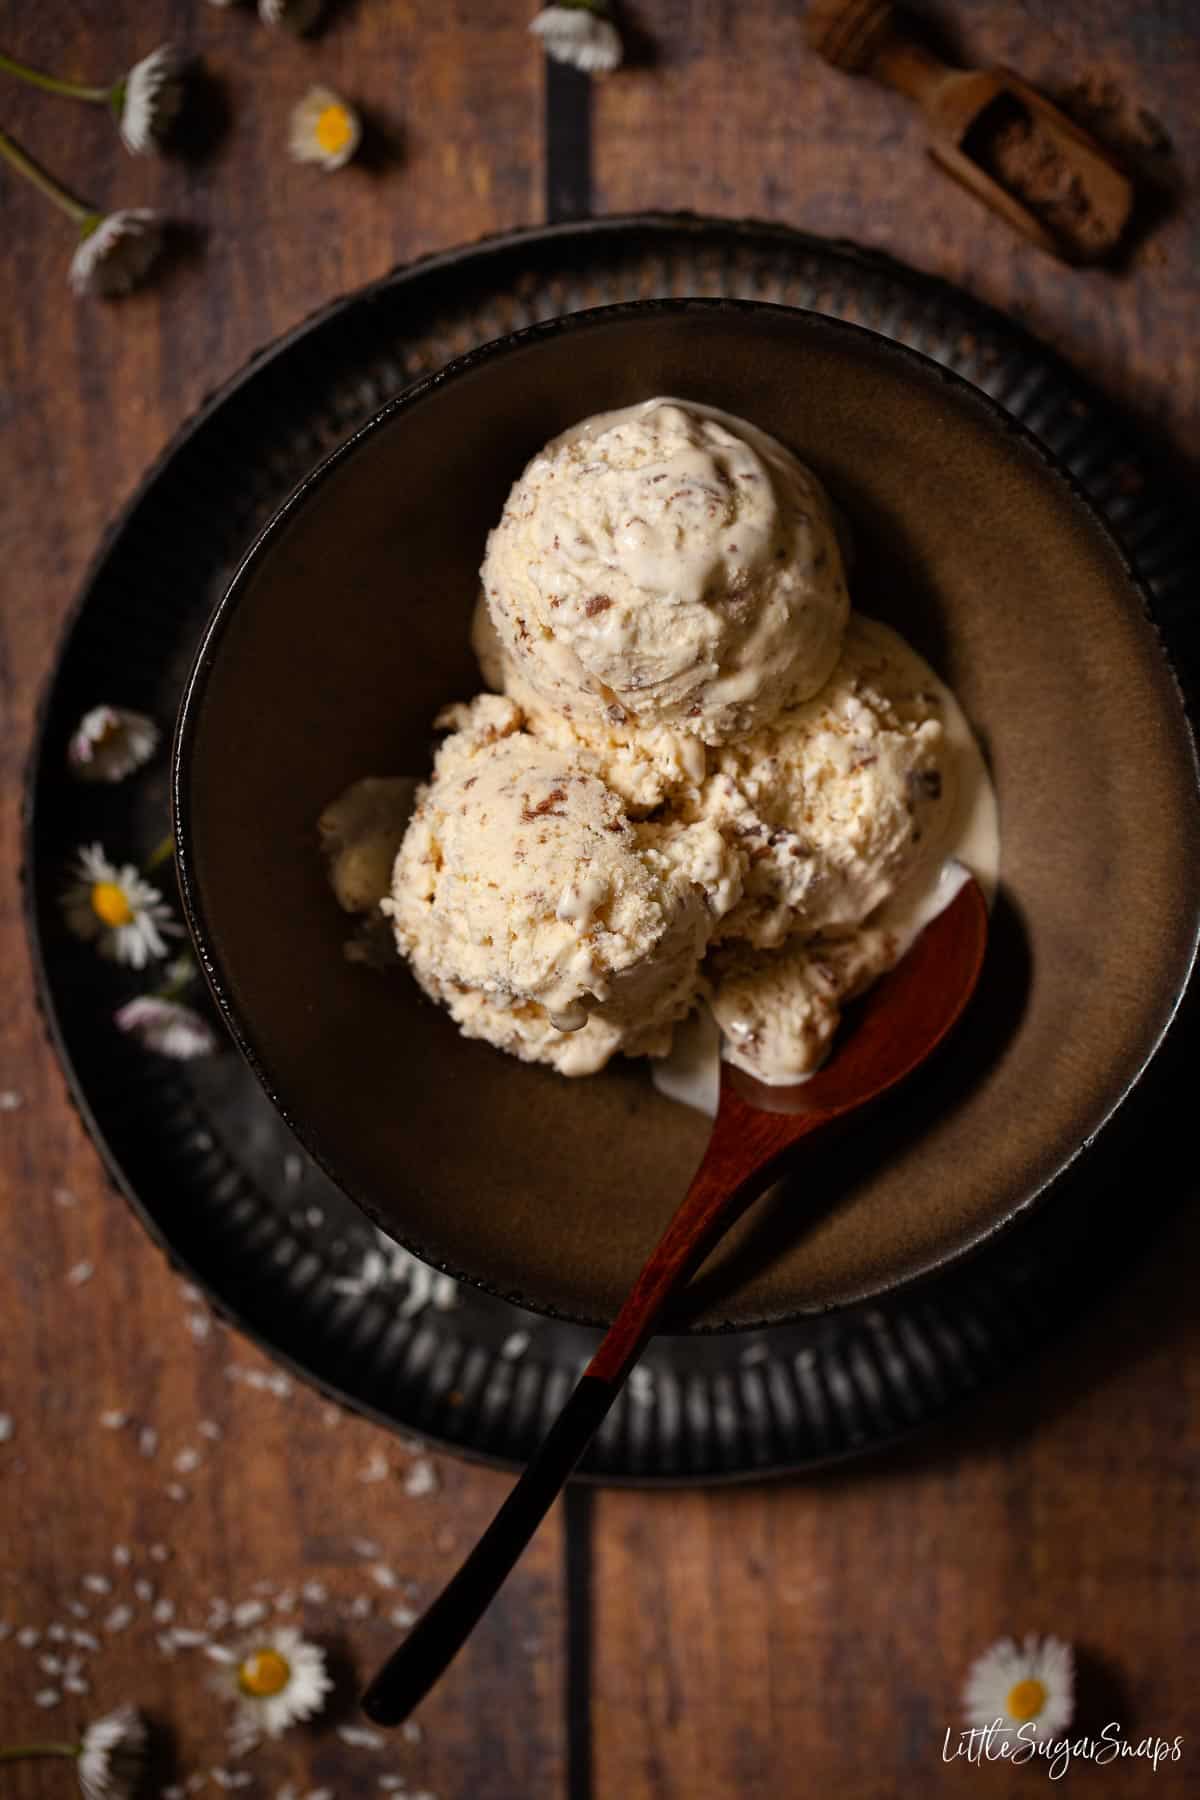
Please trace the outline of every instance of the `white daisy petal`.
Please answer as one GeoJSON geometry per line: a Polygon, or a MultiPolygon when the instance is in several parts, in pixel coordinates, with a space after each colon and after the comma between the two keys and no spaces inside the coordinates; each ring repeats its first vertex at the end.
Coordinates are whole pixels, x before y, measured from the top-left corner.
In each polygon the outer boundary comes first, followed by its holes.
{"type": "Polygon", "coordinates": [[[1070,1724],[1074,1709],[1074,1659],[1072,1647],[1051,1635],[1041,1639],[1030,1633],[1020,1646],[1012,1639],[1001,1639],[981,1655],[969,1669],[963,1692],[964,1715],[968,1725],[984,1728],[999,1720],[1002,1728],[1015,1733],[1024,1726],[1026,1738],[1036,1742],[1056,1737],[1070,1724]]]}
{"type": "Polygon", "coordinates": [[[307,33],[317,22],[323,9],[323,0],[259,0],[259,14],[262,21],[270,26],[282,26],[300,35],[307,33]]]}
{"type": "Polygon", "coordinates": [[[77,1768],[80,1788],[85,1800],[130,1800],[138,1785],[146,1748],[146,1728],[143,1718],[133,1706],[125,1705],[90,1725],[83,1734],[77,1768]]]}
{"type": "Polygon", "coordinates": [[[159,215],[147,209],[126,209],[106,215],[87,228],[73,256],[69,273],[71,285],[78,295],[93,293],[106,298],[126,294],[145,277],[162,248],[162,225],[159,215]]]}
{"type": "Polygon", "coordinates": [[[361,122],[354,108],[327,87],[316,85],[311,88],[292,111],[289,129],[289,151],[295,161],[318,164],[327,171],[339,170],[355,155],[361,140],[361,122]]]}
{"type": "Polygon", "coordinates": [[[148,761],[157,747],[160,733],[151,719],[141,713],[102,704],[83,716],[68,745],[68,766],[80,780],[112,782],[120,781],[148,761]]]}
{"type": "Polygon", "coordinates": [[[134,1034],[145,1048],[172,1059],[187,1060],[212,1054],[217,1048],[219,1040],[207,1021],[192,1009],[180,1003],[155,996],[140,996],[120,1008],[113,1017],[120,1031],[134,1034]]]}
{"type": "Polygon", "coordinates": [[[528,29],[541,39],[546,54],[553,59],[587,73],[606,73],[615,70],[623,59],[623,46],[619,32],[610,19],[586,4],[548,6],[538,13],[528,29]]]}
{"type": "Polygon", "coordinates": [[[139,968],[167,954],[166,936],[182,936],[182,930],[159,891],[144,879],[133,865],[118,867],[109,861],[99,843],[80,849],[72,883],[63,894],[61,903],[68,928],[81,939],[95,943],[102,957],[139,968]]]}
{"type": "Polygon", "coordinates": [[[150,153],[165,136],[180,110],[184,92],[184,76],[189,58],[174,46],[163,45],[133,66],[117,90],[118,125],[123,142],[132,154],[150,153]]]}

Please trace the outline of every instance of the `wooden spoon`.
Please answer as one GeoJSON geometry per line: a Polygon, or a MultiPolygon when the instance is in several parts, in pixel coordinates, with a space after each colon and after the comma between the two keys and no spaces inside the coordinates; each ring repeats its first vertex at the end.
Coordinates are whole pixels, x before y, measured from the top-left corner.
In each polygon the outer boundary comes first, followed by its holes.
{"type": "Polygon", "coordinates": [[[719,1108],[707,1152],[681,1204],[554,1425],[478,1544],[381,1670],[364,1696],[363,1709],[378,1725],[397,1726],[432,1687],[479,1620],[600,1426],[668,1303],[754,1198],[766,1190],[797,1145],[891,1089],[929,1056],[957,1021],[976,985],[986,945],[988,912],[981,890],[972,879],[920,936],[908,954],[859,1004],[856,1022],[827,1064],[805,1083],[785,1088],[766,1087],[723,1063],[719,1108]]]}

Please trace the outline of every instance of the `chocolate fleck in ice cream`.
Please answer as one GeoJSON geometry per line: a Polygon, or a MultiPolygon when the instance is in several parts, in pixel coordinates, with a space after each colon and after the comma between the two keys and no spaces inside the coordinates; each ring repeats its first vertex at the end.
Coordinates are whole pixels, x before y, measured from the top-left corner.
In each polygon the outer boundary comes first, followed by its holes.
{"type": "Polygon", "coordinates": [[[547,446],[521,474],[487,543],[472,640],[489,693],[446,708],[436,722],[446,735],[399,843],[398,785],[364,780],[323,816],[322,834],[340,902],[390,930],[418,981],[468,1035],[571,1076],[596,1072],[616,1053],[669,1059],[678,1026],[699,1007],[712,1009],[728,1058],[769,1084],[800,1081],[826,1057],[844,1005],[893,964],[964,879],[963,861],[988,884],[996,865],[995,805],[981,755],[953,695],[895,630],[850,611],[841,557],[822,487],[787,449],[746,423],[685,401],[659,399],[580,423],[547,446]]]}

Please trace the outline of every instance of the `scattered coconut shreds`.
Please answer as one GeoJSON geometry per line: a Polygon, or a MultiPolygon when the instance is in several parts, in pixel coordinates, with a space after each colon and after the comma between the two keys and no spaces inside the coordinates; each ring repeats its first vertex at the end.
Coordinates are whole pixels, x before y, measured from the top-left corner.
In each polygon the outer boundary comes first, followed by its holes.
{"type": "Polygon", "coordinates": [[[185,1320],[186,1328],[197,1342],[202,1342],[207,1340],[211,1334],[213,1322],[210,1315],[200,1312],[188,1314],[185,1320]]]}
{"type": "Polygon", "coordinates": [[[389,1622],[398,1629],[407,1630],[416,1622],[418,1615],[414,1609],[406,1605],[402,1605],[393,1609],[389,1615],[389,1622]]]}
{"type": "Polygon", "coordinates": [[[402,1735],[406,1741],[415,1744],[422,1743],[424,1734],[423,1728],[417,1720],[409,1719],[402,1725],[402,1735]]]}
{"type": "Polygon", "coordinates": [[[248,1601],[235,1606],[232,1614],[233,1624],[244,1629],[258,1623],[267,1616],[268,1608],[262,1601],[248,1601]]]}
{"type": "Polygon", "coordinates": [[[68,1270],[66,1278],[69,1284],[80,1287],[90,1281],[94,1273],[94,1265],[89,1261],[85,1259],[77,1262],[68,1270]]]}
{"type": "Polygon", "coordinates": [[[45,1675],[58,1676],[63,1673],[63,1663],[59,1657],[49,1654],[42,1654],[37,1659],[38,1667],[45,1675]]]}
{"type": "Polygon", "coordinates": [[[377,1779],[377,1784],[381,1790],[389,1792],[401,1792],[405,1785],[405,1777],[391,1774],[382,1774],[377,1779]]]}
{"type": "Polygon", "coordinates": [[[381,1553],[381,1547],[375,1540],[365,1537],[354,1537],[349,1540],[349,1547],[353,1554],[364,1559],[374,1559],[379,1557],[381,1553]]]}
{"type": "Polygon", "coordinates": [[[16,1641],[19,1646],[25,1649],[35,1648],[41,1641],[41,1633],[36,1627],[24,1627],[16,1633],[16,1641]]]}
{"type": "Polygon", "coordinates": [[[173,1467],[179,1473],[184,1474],[192,1472],[199,1467],[201,1460],[200,1452],[190,1446],[184,1448],[177,1453],[173,1460],[173,1467]]]}
{"type": "Polygon", "coordinates": [[[370,1570],[371,1579],[380,1587],[384,1589],[395,1589],[399,1584],[399,1580],[394,1571],[386,1565],[378,1564],[370,1570]]]}
{"type": "Polygon", "coordinates": [[[206,1632],[192,1628],[182,1627],[176,1627],[168,1634],[177,1648],[198,1648],[207,1644],[209,1636],[206,1632]]]}
{"type": "Polygon", "coordinates": [[[65,1626],[57,1622],[51,1624],[46,1631],[46,1636],[49,1641],[60,1643],[68,1642],[71,1634],[65,1626]]]}
{"type": "Polygon", "coordinates": [[[458,1287],[453,1279],[431,1268],[380,1232],[376,1232],[374,1240],[364,1249],[359,1266],[348,1274],[337,1278],[331,1284],[334,1290],[348,1295],[361,1296],[383,1289],[403,1290],[404,1297],[396,1309],[398,1318],[410,1318],[430,1306],[437,1310],[448,1310],[458,1303],[458,1287]]]}
{"type": "Polygon", "coordinates": [[[172,1554],[168,1546],[162,1543],[154,1543],[149,1548],[148,1554],[151,1560],[158,1563],[164,1563],[168,1561],[172,1554]]]}
{"type": "Polygon", "coordinates": [[[383,1452],[379,1450],[375,1450],[358,1472],[358,1479],[364,1483],[373,1483],[386,1479],[390,1471],[387,1459],[383,1452]]]}
{"type": "Polygon", "coordinates": [[[14,1428],[14,1423],[10,1414],[0,1412],[0,1444],[9,1442],[13,1436],[14,1428]]]}
{"type": "Polygon", "coordinates": [[[508,1335],[499,1347],[499,1354],[502,1360],[516,1360],[523,1356],[531,1344],[531,1335],[528,1331],[518,1330],[508,1335]]]}
{"type": "Polygon", "coordinates": [[[66,1610],[75,1618],[82,1621],[90,1618],[90,1609],[81,1602],[72,1600],[66,1603],[66,1610]]]}
{"type": "Polygon", "coordinates": [[[414,1463],[405,1476],[403,1484],[404,1492],[411,1497],[424,1497],[436,1491],[440,1485],[440,1479],[433,1463],[423,1458],[414,1463]]]}
{"type": "Polygon", "coordinates": [[[40,1708],[49,1709],[57,1706],[61,1700],[61,1694],[58,1690],[51,1688],[45,1688],[34,1694],[34,1703],[40,1708]]]}
{"type": "Polygon", "coordinates": [[[200,1435],[211,1441],[219,1441],[223,1435],[222,1429],[216,1421],[206,1419],[200,1421],[196,1428],[200,1435]]]}
{"type": "Polygon", "coordinates": [[[369,1595],[360,1595],[350,1602],[346,1610],[346,1617],[355,1620],[362,1620],[371,1616],[375,1604],[369,1595]]]}
{"type": "Polygon", "coordinates": [[[52,1189],[52,1200],[59,1206],[63,1208],[72,1208],[77,1206],[78,1202],[77,1197],[71,1189],[65,1186],[57,1186],[52,1189]]]}
{"type": "Polygon", "coordinates": [[[112,1550],[112,1560],[115,1565],[122,1568],[129,1567],[132,1562],[132,1552],[126,1544],[117,1544],[112,1550]]]}
{"type": "Polygon", "coordinates": [[[13,1089],[0,1090],[0,1112],[11,1112],[19,1109],[24,1103],[23,1094],[13,1089]]]}
{"type": "Polygon", "coordinates": [[[341,1416],[338,1407],[327,1405],[322,1410],[322,1422],[327,1429],[339,1425],[341,1416]]]}
{"type": "Polygon", "coordinates": [[[95,1653],[101,1649],[101,1641],[93,1634],[83,1630],[73,1630],[70,1634],[70,1641],[80,1648],[95,1653]]]}
{"type": "Polygon", "coordinates": [[[83,1696],[89,1694],[91,1690],[89,1682],[81,1676],[68,1675],[63,1678],[62,1686],[64,1692],[79,1696],[83,1696]]]}
{"type": "Polygon", "coordinates": [[[135,1596],[142,1604],[147,1605],[154,1599],[155,1590],[153,1583],[144,1577],[140,1577],[134,1581],[133,1588],[135,1596]]]}
{"type": "Polygon", "coordinates": [[[129,1421],[129,1413],[122,1409],[109,1409],[99,1414],[99,1422],[102,1428],[114,1431],[122,1429],[129,1421]]]}
{"type": "Polygon", "coordinates": [[[301,1589],[301,1596],[305,1602],[315,1605],[321,1605],[328,1597],[328,1591],[324,1583],[314,1579],[304,1583],[301,1589]]]}
{"type": "Polygon", "coordinates": [[[373,1750],[383,1749],[388,1741],[384,1734],[370,1728],[346,1724],[337,1727],[337,1734],[343,1742],[352,1747],[373,1750]]]}
{"type": "Polygon", "coordinates": [[[138,1450],[143,1457],[151,1458],[156,1455],[159,1442],[158,1430],[150,1426],[144,1426],[138,1432],[138,1450]]]}
{"type": "Polygon", "coordinates": [[[150,1615],[154,1623],[161,1625],[168,1625],[174,1620],[176,1609],[175,1604],[171,1599],[164,1597],[156,1602],[150,1615]]]}
{"type": "Polygon", "coordinates": [[[176,1482],[167,1483],[164,1490],[167,1497],[175,1503],[183,1503],[189,1498],[190,1490],[180,1483],[176,1482]]]}
{"type": "Polygon", "coordinates": [[[107,1632],[115,1634],[126,1629],[133,1619],[133,1609],[126,1604],[120,1604],[112,1609],[103,1622],[104,1628],[107,1632]]]}
{"type": "Polygon", "coordinates": [[[87,1591],[100,1595],[106,1595],[112,1592],[112,1583],[109,1578],[101,1574],[85,1574],[81,1579],[80,1585],[87,1591]]]}

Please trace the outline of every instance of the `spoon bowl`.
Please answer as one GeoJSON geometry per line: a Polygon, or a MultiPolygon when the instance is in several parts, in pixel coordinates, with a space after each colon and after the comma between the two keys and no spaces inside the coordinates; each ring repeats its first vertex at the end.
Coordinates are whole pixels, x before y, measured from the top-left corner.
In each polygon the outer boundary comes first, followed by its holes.
{"type": "Polygon", "coordinates": [[[801,1142],[843,1121],[896,1086],[932,1055],[957,1022],[975,989],[987,947],[987,905],[977,881],[968,879],[948,906],[926,927],[904,958],[868,992],[826,1065],[803,1084],[770,1087],[723,1062],[719,1106],[707,1151],[691,1185],[560,1415],[478,1544],[378,1674],[363,1699],[364,1711],[379,1725],[398,1726],[435,1683],[482,1615],[591,1441],[669,1303],[747,1206],[765,1190],[801,1142]]]}

